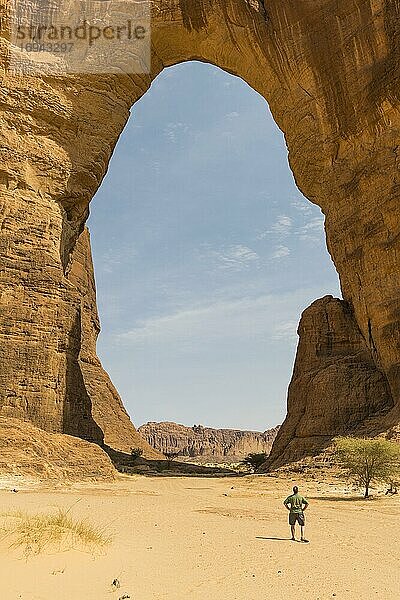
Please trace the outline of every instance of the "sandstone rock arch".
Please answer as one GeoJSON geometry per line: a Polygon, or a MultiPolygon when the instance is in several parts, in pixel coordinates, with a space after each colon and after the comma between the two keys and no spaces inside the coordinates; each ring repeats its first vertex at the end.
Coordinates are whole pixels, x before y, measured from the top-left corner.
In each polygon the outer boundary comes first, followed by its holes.
{"type": "MultiPolygon", "coordinates": [[[[152,70],[148,75],[71,75],[67,77],[16,77],[7,68],[8,37],[2,20],[1,146],[0,193],[1,252],[0,375],[0,414],[28,420],[49,431],[71,433],[124,450],[138,444],[137,435],[112,384],[96,356],[95,345],[99,329],[89,237],[85,225],[89,203],[106,173],[108,162],[134,102],[143,95],[164,67],[192,59],[209,62],[243,78],[268,101],[276,122],[286,135],[291,167],[300,190],[325,213],[328,248],[340,276],[344,302],[325,298],[302,317],[299,351],[289,398],[289,414],[272,453],[275,464],[309,451],[349,426],[370,431],[386,431],[400,422],[400,309],[399,276],[400,220],[398,205],[400,6],[395,0],[159,0],[152,2],[152,70]]],[[[1,4],[3,18],[8,5],[1,4]]]]}

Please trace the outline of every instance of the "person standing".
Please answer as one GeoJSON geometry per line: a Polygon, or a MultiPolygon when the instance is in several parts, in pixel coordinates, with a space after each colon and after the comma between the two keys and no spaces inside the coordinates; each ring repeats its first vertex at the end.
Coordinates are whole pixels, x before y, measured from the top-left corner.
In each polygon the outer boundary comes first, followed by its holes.
{"type": "Polygon", "coordinates": [[[292,541],[296,541],[295,534],[295,530],[296,522],[300,525],[301,533],[301,542],[307,543],[308,541],[304,536],[305,519],[304,512],[307,508],[309,504],[307,500],[303,496],[299,494],[299,490],[297,486],[293,486],[293,495],[288,496],[284,502],[284,506],[286,507],[289,512],[289,522],[291,529],[292,541]]]}

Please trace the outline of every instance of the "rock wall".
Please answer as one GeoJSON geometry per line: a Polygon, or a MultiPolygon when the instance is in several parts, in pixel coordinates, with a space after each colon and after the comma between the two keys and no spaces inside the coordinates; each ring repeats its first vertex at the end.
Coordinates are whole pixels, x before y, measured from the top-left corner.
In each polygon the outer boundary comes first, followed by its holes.
{"type": "Polygon", "coordinates": [[[69,377],[68,394],[64,403],[64,433],[96,441],[101,444],[129,454],[132,448],[142,447],[145,458],[159,458],[160,454],[144,441],[131,422],[118,393],[96,355],[96,343],[100,328],[96,302],[96,293],[89,233],[85,227],[76,243],[72,254],[67,276],[68,281],[78,290],[81,304],[78,313],[78,323],[74,331],[73,346],[76,352],[76,362],[70,361],[76,367],[69,377]]]}
{"type": "Polygon", "coordinates": [[[171,422],[150,422],[139,427],[138,430],[151,446],[162,453],[175,452],[182,456],[195,457],[209,456],[217,459],[226,458],[242,458],[251,453],[269,453],[279,428],[275,427],[262,433],[258,432],[227,429],[217,429],[206,427],[200,425],[189,427],[171,422]]]}
{"type": "MultiPolygon", "coordinates": [[[[98,321],[88,286],[94,286],[90,260],[77,272],[84,241],[84,229],[90,201],[106,173],[111,154],[129,116],[130,109],[165,67],[187,60],[203,60],[239,76],[267,100],[278,125],[285,133],[291,166],[300,190],[314,203],[320,206],[325,216],[328,248],[337,269],[349,317],[343,320],[344,327],[354,324],[366,346],[365,387],[374,373],[391,398],[378,406],[363,393],[347,405],[350,421],[373,418],[376,410],[380,430],[387,430],[400,422],[400,226],[399,199],[400,3],[396,0],[161,0],[152,1],[152,66],[149,74],[41,76],[14,74],[10,69],[8,19],[9,2],[0,0],[1,115],[0,126],[0,414],[30,421],[49,432],[67,432],[126,448],[137,439],[116,392],[94,355],[98,321]]],[[[316,406],[306,434],[315,439],[321,434],[317,405],[325,406],[324,420],[331,423],[330,433],[341,433],[344,422],[337,420],[337,406],[346,403],[346,386],[332,387],[330,369],[319,370],[321,395],[312,392],[316,406]]],[[[296,402],[303,403],[305,395],[299,383],[309,386],[307,372],[303,380],[297,373],[289,401],[291,412],[296,402]]],[[[287,448],[283,441],[291,429],[285,426],[277,439],[276,448],[287,448]]],[[[346,367],[342,373],[347,378],[352,371],[346,367]]],[[[294,444],[302,446],[296,433],[294,444]]]]}
{"type": "Polygon", "coordinates": [[[298,328],[299,342],[292,380],[289,387],[287,415],[265,468],[273,468],[320,451],[339,433],[344,434],[365,433],[373,434],[382,432],[382,421],[394,404],[385,375],[376,368],[372,353],[356,324],[352,310],[347,303],[331,296],[326,296],[312,304],[303,314],[298,328]]]}

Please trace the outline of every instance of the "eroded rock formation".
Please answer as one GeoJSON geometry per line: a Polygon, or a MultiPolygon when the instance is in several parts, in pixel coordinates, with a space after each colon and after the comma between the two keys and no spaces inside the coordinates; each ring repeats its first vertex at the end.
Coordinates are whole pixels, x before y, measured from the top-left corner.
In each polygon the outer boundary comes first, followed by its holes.
{"type": "Polygon", "coordinates": [[[212,457],[218,460],[223,458],[232,459],[240,459],[251,453],[269,453],[279,428],[278,427],[262,432],[225,429],[217,429],[206,427],[200,425],[189,427],[171,422],[150,422],[138,428],[138,432],[143,436],[152,447],[163,453],[178,453],[182,456],[195,457],[212,457]]]}
{"type": "MultiPolygon", "coordinates": [[[[400,295],[399,291],[400,231],[399,199],[400,3],[396,0],[161,0],[152,1],[152,65],[150,74],[123,74],[50,76],[16,75],[9,68],[8,2],[0,1],[2,75],[0,137],[1,142],[0,197],[1,308],[0,317],[0,414],[28,420],[49,431],[72,433],[127,449],[140,443],[116,393],[95,355],[95,341],[98,331],[90,253],[85,226],[90,201],[104,177],[112,151],[127,120],[132,106],[149,88],[153,80],[166,67],[192,58],[211,63],[241,77],[267,100],[278,125],[285,133],[291,166],[300,189],[325,215],[328,247],[340,277],[348,317],[341,319],[343,327],[357,328],[365,345],[365,388],[372,377],[385,391],[383,403],[373,402],[367,392],[348,401],[346,384],[333,390],[332,368],[318,370],[318,383],[307,402],[310,439],[321,434],[319,405],[324,406],[324,432],[339,433],[343,427],[336,408],[345,403],[350,422],[371,418],[377,409],[379,429],[385,430],[400,422],[400,295]]],[[[301,381],[310,390],[309,371],[302,376],[298,369],[311,367],[300,355],[290,398],[291,415],[295,402],[304,403],[301,381]]],[[[276,443],[276,452],[287,452],[286,435],[296,435],[293,445],[301,444],[297,429],[285,425],[276,443]]],[[[357,366],[358,388],[363,390],[362,369],[357,366]]],[[[345,377],[354,376],[353,369],[341,366],[345,377]]],[[[334,364],[344,358],[331,355],[334,364]]],[[[344,334],[353,341],[353,333],[344,334]]]]}
{"type": "Polygon", "coordinates": [[[356,324],[352,310],[347,303],[331,296],[327,296],[312,304],[303,314],[298,328],[299,342],[292,380],[289,387],[287,416],[266,466],[272,468],[322,450],[337,433],[352,434],[367,426],[368,433],[378,433],[384,416],[393,408],[393,402],[386,376],[376,368],[372,353],[356,324]]]}
{"type": "Polygon", "coordinates": [[[112,480],[116,478],[117,474],[109,457],[101,449],[98,445],[67,435],[49,433],[38,428],[26,421],[0,416],[0,474],[18,477],[14,483],[10,482],[11,486],[23,484],[25,478],[31,479],[64,481],[83,480],[112,480]]]}
{"type": "Polygon", "coordinates": [[[96,342],[100,327],[96,304],[96,294],[91,253],[89,231],[85,228],[75,244],[67,279],[78,289],[81,304],[77,324],[71,336],[71,345],[76,351],[76,361],[70,360],[73,370],[69,375],[68,386],[69,396],[65,398],[63,432],[108,445],[113,449],[128,453],[133,448],[142,447],[145,458],[157,458],[161,455],[144,441],[135,429],[123,405],[119,395],[96,355],[96,342]]]}

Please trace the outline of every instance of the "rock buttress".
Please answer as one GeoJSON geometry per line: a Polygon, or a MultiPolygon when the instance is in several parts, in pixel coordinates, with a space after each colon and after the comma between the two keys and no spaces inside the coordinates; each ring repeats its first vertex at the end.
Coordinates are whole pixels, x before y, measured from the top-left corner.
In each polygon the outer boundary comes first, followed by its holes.
{"type": "Polygon", "coordinates": [[[81,304],[78,312],[80,321],[79,336],[75,343],[79,349],[75,363],[75,376],[70,383],[72,390],[67,387],[67,392],[72,395],[71,400],[65,405],[64,433],[86,438],[85,429],[95,428],[101,437],[96,440],[115,450],[129,453],[132,448],[142,447],[144,458],[160,458],[162,454],[153,449],[136,430],[125,409],[118,393],[96,355],[96,343],[100,328],[96,299],[96,292],[89,233],[86,227],[79,237],[72,254],[67,276],[69,280],[80,293],[81,304]],[[77,390],[77,381],[82,383],[77,390]]]}
{"type": "Polygon", "coordinates": [[[293,374],[288,393],[287,415],[273,446],[266,467],[273,468],[319,452],[337,435],[355,433],[364,427],[364,433],[379,433],[379,422],[384,430],[384,418],[394,406],[388,382],[385,376],[376,366],[371,352],[358,327],[349,304],[330,295],[316,301],[304,311],[298,329],[299,341],[293,374]]]}

